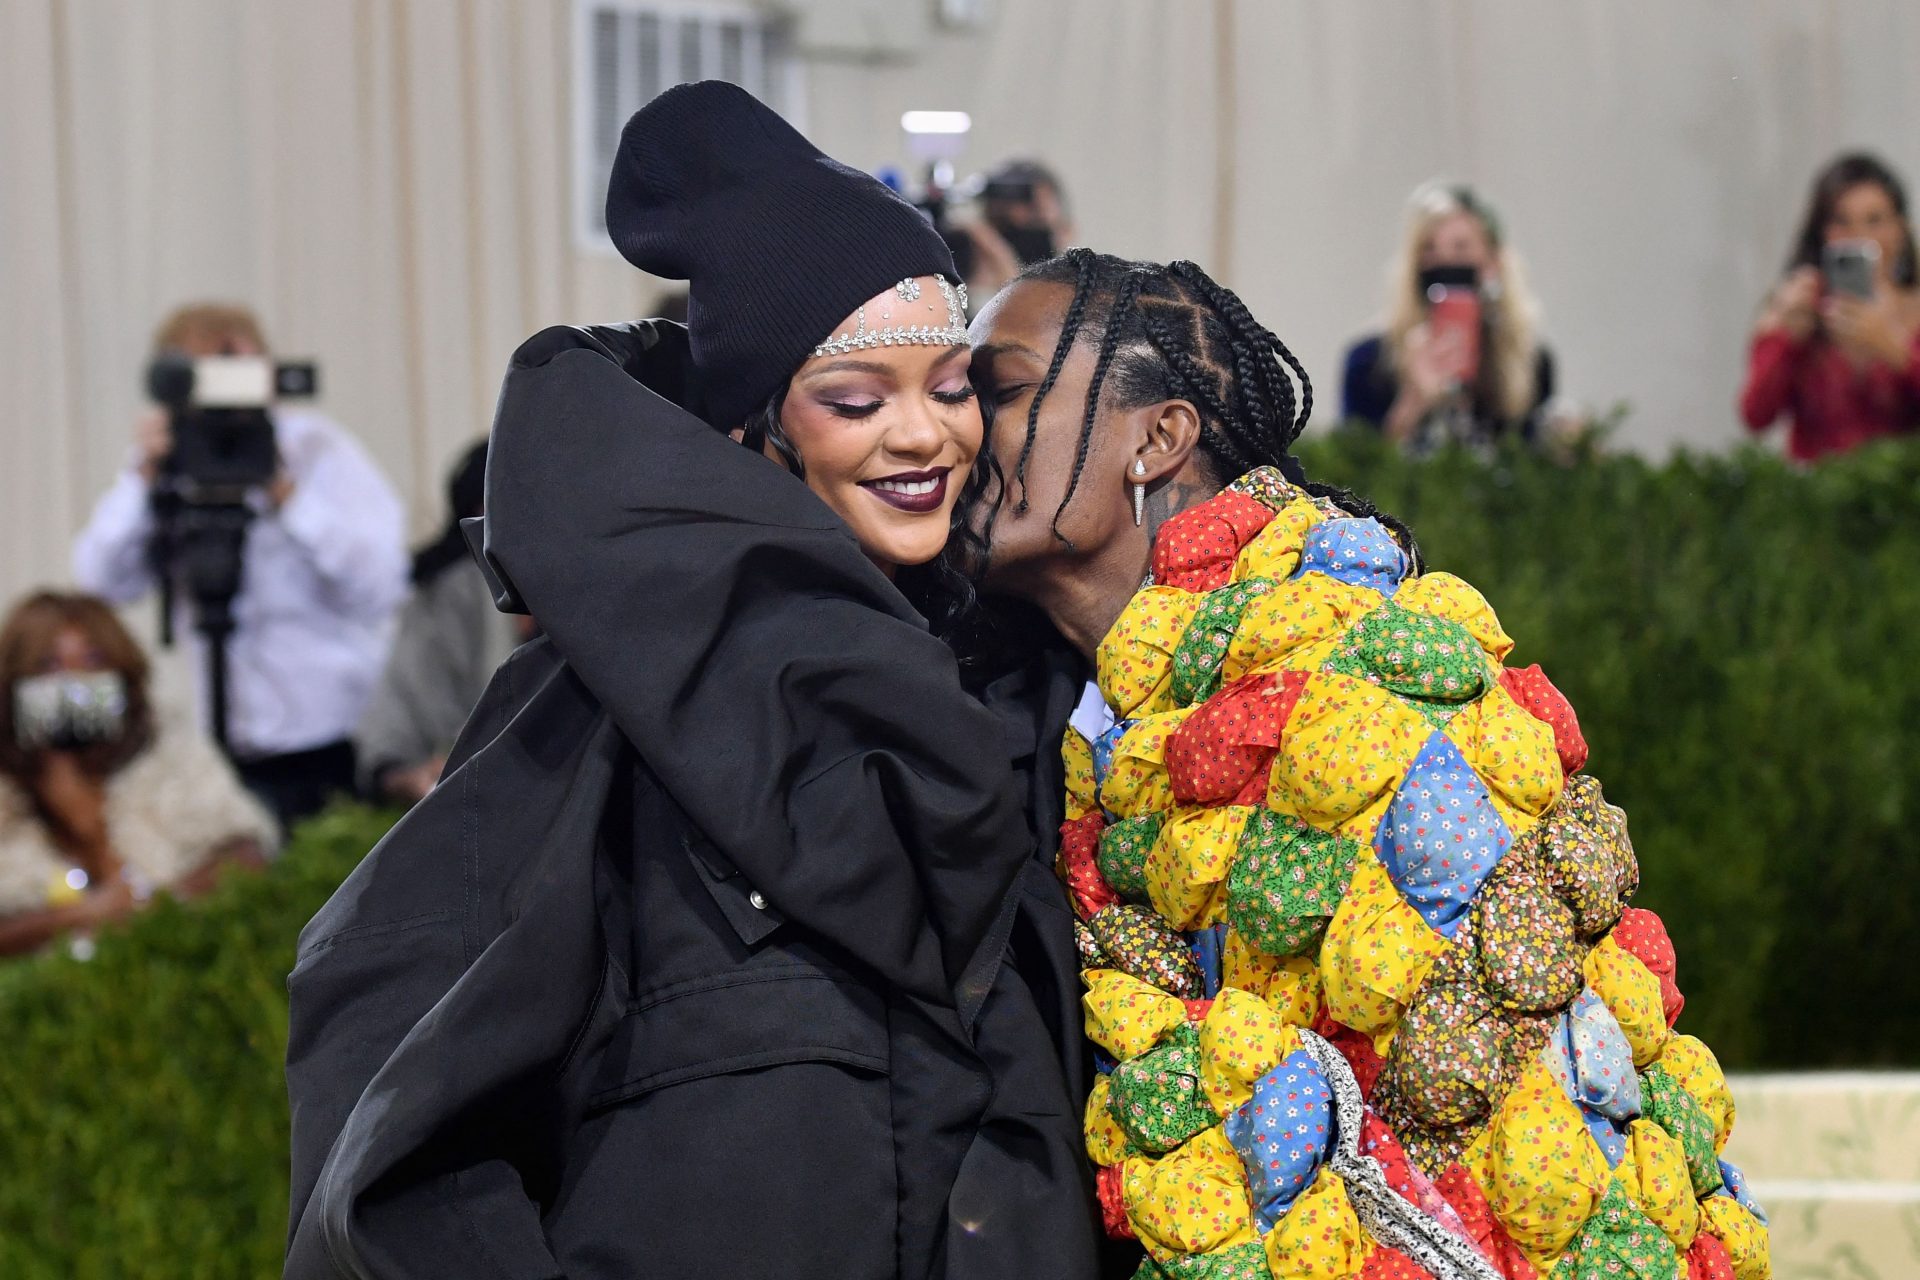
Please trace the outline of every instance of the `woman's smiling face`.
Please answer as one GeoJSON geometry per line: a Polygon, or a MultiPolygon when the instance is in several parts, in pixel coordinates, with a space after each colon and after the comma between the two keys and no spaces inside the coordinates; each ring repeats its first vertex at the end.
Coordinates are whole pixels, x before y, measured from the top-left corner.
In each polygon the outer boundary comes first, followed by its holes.
{"type": "MultiPolygon", "coordinates": [[[[794,375],[780,409],[780,428],[803,464],[805,483],[850,526],[865,553],[885,570],[931,561],[946,544],[953,507],[968,478],[982,445],[983,421],[969,380],[970,352],[968,346],[886,345],[811,358],[794,375]]],[[[946,304],[936,279],[921,278],[919,296],[910,301],[892,287],[863,305],[868,329],[911,325],[946,326],[946,304]]],[[[834,333],[852,333],[857,320],[850,314],[834,333]]]]}

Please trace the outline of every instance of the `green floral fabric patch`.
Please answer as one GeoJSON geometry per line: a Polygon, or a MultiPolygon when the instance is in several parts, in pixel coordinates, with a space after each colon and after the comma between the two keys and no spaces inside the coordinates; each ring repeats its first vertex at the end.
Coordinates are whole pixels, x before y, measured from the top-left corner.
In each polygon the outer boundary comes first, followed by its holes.
{"type": "Polygon", "coordinates": [[[1144,1259],[1133,1280],[1273,1280],[1263,1245],[1258,1242],[1249,1242],[1213,1253],[1176,1255],[1163,1262],[1155,1262],[1150,1256],[1144,1259]]]}
{"type": "Polygon", "coordinates": [[[1219,1121],[1200,1089],[1200,1052],[1198,1030],[1189,1023],[1180,1025],[1150,1051],[1118,1065],[1111,1074],[1107,1110],[1129,1139],[1144,1151],[1158,1155],[1172,1150],[1219,1121]]]}
{"type": "Polygon", "coordinates": [[[1247,821],[1227,880],[1227,924],[1265,953],[1282,957],[1306,954],[1316,948],[1350,884],[1360,849],[1356,842],[1267,808],[1257,808],[1247,821]]]}
{"type": "Polygon", "coordinates": [[[1212,696],[1221,686],[1221,667],[1250,602],[1274,589],[1275,585],[1269,578],[1250,578],[1206,593],[1172,654],[1171,690],[1179,706],[1191,706],[1212,696]]]}
{"type": "Polygon", "coordinates": [[[1165,821],[1163,813],[1149,813],[1112,824],[1101,833],[1096,861],[1103,876],[1116,893],[1136,902],[1144,902],[1147,898],[1145,866],[1148,855],[1158,838],[1165,821]]]}
{"type": "Polygon", "coordinates": [[[1491,677],[1488,659],[1466,628],[1459,623],[1411,610],[1389,601],[1367,614],[1349,631],[1343,650],[1327,663],[1329,669],[1368,680],[1414,701],[1462,705],[1485,693],[1491,677]]]}
{"type": "Polygon", "coordinates": [[[1552,1280],[1671,1280],[1679,1271],[1679,1256],[1671,1240],[1633,1203],[1623,1185],[1613,1180],[1601,1202],[1552,1273],[1552,1280]]]}
{"type": "Polygon", "coordinates": [[[1642,1114],[1676,1139],[1684,1151],[1695,1196],[1704,1199],[1721,1189],[1723,1181],[1715,1140],[1715,1124],[1698,1101],[1662,1067],[1656,1064],[1641,1075],[1642,1114]]]}

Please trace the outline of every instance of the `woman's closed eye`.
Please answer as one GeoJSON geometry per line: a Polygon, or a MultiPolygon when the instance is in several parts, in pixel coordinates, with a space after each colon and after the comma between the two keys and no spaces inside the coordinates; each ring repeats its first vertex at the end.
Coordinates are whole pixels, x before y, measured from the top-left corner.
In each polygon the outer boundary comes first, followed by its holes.
{"type": "MultiPolygon", "coordinates": [[[[837,416],[855,420],[869,417],[880,409],[886,402],[882,399],[859,401],[829,400],[823,401],[824,407],[837,416]]],[[[942,404],[953,406],[964,404],[973,399],[976,393],[971,384],[963,384],[957,388],[931,391],[931,398],[942,404]]]]}

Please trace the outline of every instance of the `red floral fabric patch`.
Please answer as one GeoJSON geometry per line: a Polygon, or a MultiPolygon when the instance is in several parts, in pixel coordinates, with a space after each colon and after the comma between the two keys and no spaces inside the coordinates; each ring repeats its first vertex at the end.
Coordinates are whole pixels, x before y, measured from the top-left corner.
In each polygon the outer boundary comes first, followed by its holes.
{"type": "Polygon", "coordinates": [[[1576,714],[1571,704],[1537,664],[1522,668],[1503,668],[1499,681],[1516,703],[1552,728],[1557,751],[1566,774],[1571,775],[1580,771],[1588,760],[1588,746],[1580,730],[1576,714]]]}
{"type": "Polygon", "coordinates": [[[1370,1155],[1380,1166],[1390,1187],[1410,1204],[1421,1206],[1414,1171],[1398,1139],[1372,1109],[1368,1108],[1363,1114],[1362,1132],[1360,1148],[1363,1154],[1370,1155]]]}
{"type": "Polygon", "coordinates": [[[1155,583],[1197,592],[1212,590],[1228,584],[1238,552],[1274,518],[1274,512],[1266,505],[1246,495],[1228,490],[1171,518],[1161,528],[1155,540],[1151,566],[1155,583]]]}
{"type": "Polygon", "coordinates": [[[1716,1236],[1702,1231],[1695,1238],[1685,1257],[1687,1263],[1689,1280],[1735,1280],[1736,1273],[1724,1244],[1716,1236]]]}
{"type": "Polygon", "coordinates": [[[1361,1280],[1433,1280],[1431,1273],[1401,1252],[1383,1245],[1378,1247],[1367,1257],[1361,1272],[1361,1280]]]}
{"type": "Polygon", "coordinates": [[[1102,814],[1095,812],[1061,823],[1059,865],[1081,919],[1090,919],[1104,908],[1122,901],[1106,880],[1097,863],[1101,835],[1106,825],[1102,814]]]}
{"type": "Polygon", "coordinates": [[[1166,755],[1167,771],[1176,801],[1183,804],[1258,804],[1264,801],[1270,767],[1290,716],[1309,677],[1305,672],[1252,675],[1229,685],[1195,708],[1167,742],[1166,755]]]}
{"type": "Polygon", "coordinates": [[[1650,910],[1629,907],[1623,913],[1612,935],[1623,949],[1640,961],[1659,981],[1664,1013],[1669,1027],[1675,1024],[1686,1000],[1677,985],[1677,953],[1660,917],[1650,910]]]}
{"type": "Polygon", "coordinates": [[[1516,1243],[1499,1224],[1480,1187],[1462,1165],[1454,1163],[1434,1183],[1445,1199],[1452,1205],[1483,1254],[1507,1280],[1538,1280],[1538,1272],[1516,1243]]]}
{"type": "Polygon", "coordinates": [[[1363,1101],[1370,1100],[1376,1082],[1384,1066],[1384,1060],[1376,1050],[1371,1037],[1334,1020],[1323,1010],[1313,1028],[1315,1032],[1328,1041],[1346,1058],[1361,1092],[1363,1101]]]}
{"type": "Polygon", "coordinates": [[[1096,1186],[1105,1232],[1110,1237],[1118,1239],[1135,1239],[1136,1235],[1129,1221],[1124,1200],[1124,1185],[1121,1165],[1101,1166],[1097,1169],[1096,1186]]]}

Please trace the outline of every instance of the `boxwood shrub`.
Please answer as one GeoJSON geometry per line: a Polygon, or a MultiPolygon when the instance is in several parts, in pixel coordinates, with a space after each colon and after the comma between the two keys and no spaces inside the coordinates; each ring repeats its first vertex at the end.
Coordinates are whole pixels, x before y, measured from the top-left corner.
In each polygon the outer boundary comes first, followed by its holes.
{"type": "Polygon", "coordinates": [[[298,931],[393,822],[393,814],[342,807],[306,823],[266,873],[230,876],[207,897],[187,907],[162,898],[123,929],[102,933],[92,960],[78,962],[61,949],[0,966],[0,1223],[0,1275],[13,1280],[209,1280],[278,1277],[286,1230],[288,1187],[288,1121],[283,1068],[287,1018],[286,976],[291,968],[298,931]]]}

